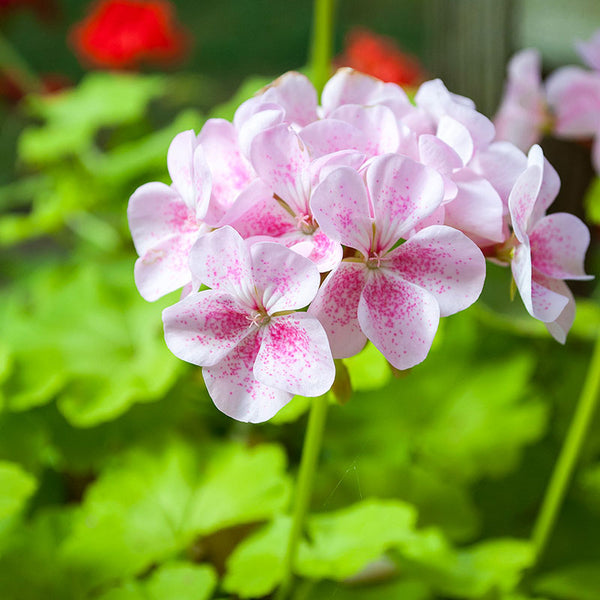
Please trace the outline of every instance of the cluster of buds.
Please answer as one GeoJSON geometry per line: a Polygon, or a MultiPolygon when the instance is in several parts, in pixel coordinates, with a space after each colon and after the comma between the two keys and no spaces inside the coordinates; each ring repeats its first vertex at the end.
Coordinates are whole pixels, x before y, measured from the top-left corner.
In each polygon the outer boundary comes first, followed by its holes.
{"type": "Polygon", "coordinates": [[[600,175],[600,30],[587,42],[578,42],[575,47],[589,70],[578,66],[568,66],[555,70],[544,83],[541,74],[541,58],[538,50],[526,49],[516,54],[509,63],[504,96],[495,121],[498,139],[511,141],[525,152],[546,133],[554,135],[559,138],[585,141],[592,139],[592,163],[596,172],[600,175]]]}
{"type": "Polygon", "coordinates": [[[559,178],[536,145],[527,156],[511,143],[495,140],[495,127],[467,98],[451,94],[438,79],[421,84],[412,103],[400,86],[342,68],[326,83],[319,106],[316,90],[304,75],[289,72],[239,107],[232,122],[210,118],[197,136],[192,130],[177,135],[168,150],[167,163],[172,184],[147,183],[131,196],[128,211],[130,227],[139,257],[135,266],[135,281],[142,296],[151,301],[182,287],[182,300],[163,311],[166,344],[177,357],[202,367],[207,389],[218,408],[238,420],[256,422],[270,418],[296,394],[313,397],[328,392],[335,378],[334,359],[354,356],[370,340],[396,369],[407,369],[426,359],[441,317],[462,311],[478,299],[485,279],[485,256],[511,266],[517,287],[530,314],[546,324],[551,334],[563,343],[573,320],[575,302],[563,279],[586,279],[582,261],[590,238],[586,226],[572,214],[545,214],[558,191],[559,178]]]}

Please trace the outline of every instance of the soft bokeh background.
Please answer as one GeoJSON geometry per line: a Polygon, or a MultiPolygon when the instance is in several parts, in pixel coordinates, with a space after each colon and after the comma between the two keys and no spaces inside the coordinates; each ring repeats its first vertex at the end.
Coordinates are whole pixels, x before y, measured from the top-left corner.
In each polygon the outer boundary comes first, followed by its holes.
{"type": "MultiPolygon", "coordinates": [[[[177,19],[191,33],[190,53],[167,69],[148,64],[139,71],[112,73],[85,68],[67,41],[70,29],[88,13],[87,1],[0,2],[1,33],[37,77],[54,72],[65,89],[60,95],[30,96],[18,101],[12,87],[0,102],[0,599],[157,600],[267,596],[277,585],[285,542],[293,477],[299,460],[308,402],[298,397],[270,423],[248,427],[220,415],[204,391],[200,371],[176,360],[164,347],[160,314],[178,295],[150,305],[140,298],[133,283],[134,251],[126,225],[126,202],[138,184],[167,179],[165,150],[177,131],[199,129],[208,116],[231,118],[236,106],[277,74],[306,64],[311,18],[311,3],[296,1],[172,2],[177,19]]],[[[596,282],[573,287],[579,296],[578,317],[565,347],[560,346],[509,297],[510,272],[490,264],[483,300],[467,311],[443,321],[429,358],[409,373],[394,374],[374,349],[346,362],[355,392],[344,407],[332,403],[308,529],[296,570],[302,579],[295,598],[377,599],[599,600],[600,590],[600,415],[594,422],[548,551],[535,569],[528,536],[581,389],[600,322],[596,282]]],[[[356,25],[390,37],[420,60],[429,77],[441,76],[452,91],[472,96],[490,117],[499,102],[506,61],[514,50],[532,45],[542,50],[545,71],[577,61],[572,40],[588,38],[600,25],[600,5],[596,1],[410,0],[340,1],[334,49],[341,54],[347,35],[356,25]]],[[[585,145],[546,139],[542,145],[564,181],[557,206],[587,218],[595,239],[588,257],[588,273],[600,274],[597,242],[600,198],[585,145]]],[[[16,66],[10,48],[1,44],[3,70],[16,66]]]]}

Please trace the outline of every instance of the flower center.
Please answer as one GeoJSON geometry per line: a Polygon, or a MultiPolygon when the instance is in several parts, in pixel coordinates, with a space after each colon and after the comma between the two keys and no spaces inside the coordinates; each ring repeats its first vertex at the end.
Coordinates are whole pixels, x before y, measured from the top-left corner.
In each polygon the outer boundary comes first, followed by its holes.
{"type": "Polygon", "coordinates": [[[371,269],[375,269],[380,268],[382,259],[384,254],[382,251],[376,252],[372,251],[368,257],[365,262],[367,268],[371,269]]]}
{"type": "Polygon", "coordinates": [[[256,326],[257,328],[261,328],[269,323],[271,319],[270,315],[263,311],[257,311],[250,315],[246,315],[246,318],[249,322],[249,328],[256,326]]]}
{"type": "Polygon", "coordinates": [[[315,232],[318,227],[314,221],[311,215],[306,214],[304,215],[296,215],[295,218],[298,229],[305,235],[311,235],[315,232]]]}

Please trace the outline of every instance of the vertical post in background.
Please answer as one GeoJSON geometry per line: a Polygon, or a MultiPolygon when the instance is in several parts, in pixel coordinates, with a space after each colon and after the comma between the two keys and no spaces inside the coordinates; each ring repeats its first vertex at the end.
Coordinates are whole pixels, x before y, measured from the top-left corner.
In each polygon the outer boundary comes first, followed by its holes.
{"type": "Polygon", "coordinates": [[[493,114],[498,106],[505,77],[506,63],[513,51],[514,45],[513,37],[515,0],[424,0],[422,9],[426,11],[424,21],[427,25],[426,54],[427,64],[433,76],[442,78],[451,92],[466,95],[475,101],[479,110],[487,115],[493,114]]]}

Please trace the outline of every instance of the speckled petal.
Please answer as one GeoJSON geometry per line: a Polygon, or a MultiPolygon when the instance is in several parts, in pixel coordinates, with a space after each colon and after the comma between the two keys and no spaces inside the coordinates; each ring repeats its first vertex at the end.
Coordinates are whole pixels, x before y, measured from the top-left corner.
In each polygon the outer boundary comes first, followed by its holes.
{"type": "Polygon", "coordinates": [[[553,321],[545,324],[547,329],[554,339],[556,339],[559,343],[564,344],[568,333],[575,319],[576,306],[574,297],[567,285],[562,280],[554,279],[547,279],[543,282],[545,287],[567,298],[567,304],[557,318],[553,321]]]}
{"type": "Polygon", "coordinates": [[[368,255],[372,231],[372,221],[367,193],[363,179],[352,167],[340,167],[329,174],[317,187],[312,194],[311,203],[312,212],[323,231],[331,238],[338,241],[347,246],[360,250],[363,254],[368,255]]]}
{"type": "Polygon", "coordinates": [[[264,183],[268,187],[291,207],[296,214],[307,214],[310,189],[310,176],[308,170],[310,159],[308,150],[298,135],[285,124],[280,124],[259,133],[255,136],[251,145],[251,161],[256,171],[264,183]]]}
{"type": "Polygon", "coordinates": [[[299,134],[302,139],[310,149],[312,157],[322,157],[332,153],[339,152],[345,150],[354,150],[366,154],[368,147],[368,139],[364,133],[348,122],[336,119],[328,118],[312,123],[301,130],[299,134]]]}
{"type": "Polygon", "coordinates": [[[196,279],[211,288],[230,293],[234,296],[248,300],[254,286],[249,251],[240,235],[232,227],[226,226],[210,233],[200,238],[191,249],[189,262],[191,271],[196,279]]]}
{"type": "Polygon", "coordinates": [[[203,376],[208,392],[217,408],[225,414],[239,421],[257,423],[267,421],[292,399],[293,395],[289,393],[266,385],[256,380],[253,373],[253,368],[260,345],[262,336],[260,330],[256,330],[253,334],[249,335],[230,352],[224,359],[214,366],[203,368],[203,376]]]}
{"type": "Polygon", "coordinates": [[[284,244],[295,252],[308,259],[314,263],[320,273],[325,273],[330,271],[336,267],[341,261],[343,257],[343,250],[340,243],[331,239],[324,233],[322,229],[317,229],[313,234],[305,235],[299,231],[291,232],[279,239],[285,240],[284,244]],[[290,238],[295,239],[294,243],[287,243],[290,238]]]}
{"type": "Polygon", "coordinates": [[[375,159],[366,171],[367,186],[373,207],[376,226],[381,233],[383,249],[390,249],[398,239],[405,236],[422,220],[434,212],[441,204],[444,194],[443,180],[438,172],[408,158],[393,154],[387,154],[375,159]]]}
{"type": "Polygon", "coordinates": [[[466,308],[476,301],[481,292],[485,278],[485,260],[480,250],[469,238],[459,231],[446,226],[432,226],[420,231],[399,247],[391,252],[388,259],[396,274],[402,278],[427,290],[434,295],[440,306],[440,316],[451,315],[466,308]]]}
{"type": "Polygon", "coordinates": [[[541,219],[530,233],[530,243],[533,267],[549,277],[557,279],[590,279],[594,277],[586,274],[583,266],[586,251],[590,241],[590,234],[586,225],[574,215],[566,213],[554,213],[541,219]]]}
{"type": "Polygon", "coordinates": [[[316,295],[320,282],[320,277],[317,269],[313,262],[280,244],[273,242],[257,242],[250,247],[253,279],[257,288],[262,294],[263,306],[269,314],[281,311],[299,309],[308,305],[316,295]]]}
{"type": "Polygon", "coordinates": [[[382,353],[396,369],[407,369],[423,361],[428,354],[439,323],[440,309],[435,297],[428,291],[397,276],[389,269],[374,272],[363,289],[358,308],[358,317],[361,328],[368,338],[382,353]]]}
{"type": "Polygon", "coordinates": [[[135,247],[139,255],[142,255],[167,238],[176,235],[191,233],[200,229],[194,211],[187,206],[174,188],[158,182],[151,182],[143,185],[136,190],[130,198],[127,210],[129,225],[135,247]]]}
{"type": "Polygon", "coordinates": [[[518,240],[523,243],[528,239],[528,231],[530,224],[530,220],[536,200],[540,190],[542,177],[542,171],[539,165],[534,164],[530,164],[527,168],[518,178],[509,196],[508,203],[512,227],[518,240]]]}
{"type": "Polygon", "coordinates": [[[204,151],[208,165],[212,174],[212,187],[210,209],[206,219],[213,225],[217,223],[232,205],[239,194],[256,176],[250,163],[241,152],[239,145],[235,128],[231,123],[223,119],[209,119],[204,125],[198,137],[204,151]]]}
{"type": "Polygon", "coordinates": [[[266,328],[261,346],[254,367],[254,374],[257,380],[265,384],[295,394],[312,397],[324,394],[331,388],[335,375],[335,369],[326,333],[317,319],[305,313],[294,313],[289,315],[274,317],[266,328]]]}
{"type": "Polygon", "coordinates": [[[154,301],[163,296],[182,287],[192,281],[192,275],[188,261],[190,250],[200,234],[199,232],[177,235],[165,238],[141,255],[135,263],[134,272],[134,279],[141,296],[148,301],[154,301]]]}
{"type": "Polygon", "coordinates": [[[217,291],[208,290],[196,293],[192,293],[176,304],[163,310],[163,318],[166,344],[174,355],[183,360],[199,366],[212,366],[219,362],[242,340],[251,333],[251,323],[248,317],[248,312],[232,296],[217,291]]]}
{"type": "Polygon", "coordinates": [[[362,350],[366,342],[366,337],[360,328],[357,315],[357,311],[361,293],[366,281],[367,273],[364,263],[349,262],[343,261],[338,267],[329,274],[321,286],[319,292],[309,308],[308,313],[318,318],[326,331],[334,358],[345,358],[353,356],[362,350]]]}
{"type": "Polygon", "coordinates": [[[379,105],[370,106],[350,105],[344,105],[337,109],[330,115],[330,119],[337,119],[349,123],[365,135],[366,143],[364,151],[368,156],[374,156],[398,150],[400,139],[396,119],[393,113],[388,107],[379,105]]]}

